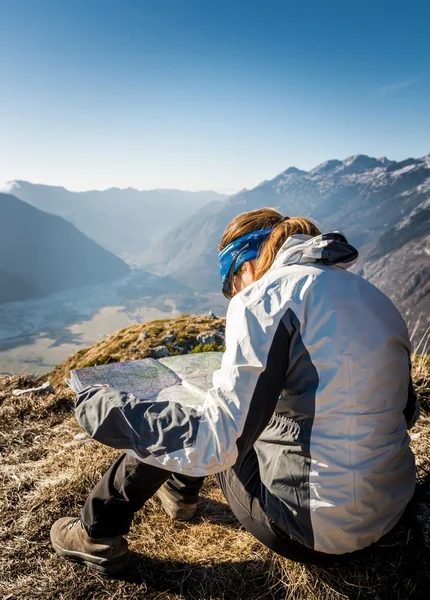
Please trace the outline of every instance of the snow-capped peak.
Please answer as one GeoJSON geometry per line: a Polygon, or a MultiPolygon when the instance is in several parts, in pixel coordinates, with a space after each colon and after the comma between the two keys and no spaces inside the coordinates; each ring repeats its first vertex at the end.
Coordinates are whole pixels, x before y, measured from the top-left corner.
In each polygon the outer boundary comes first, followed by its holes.
{"type": "Polygon", "coordinates": [[[343,163],[339,160],[335,159],[332,159],[324,162],[312,169],[310,172],[313,175],[320,174],[324,174],[329,172],[337,168],[338,167],[342,166],[343,163]]]}
{"type": "Polygon", "coordinates": [[[299,169],[293,166],[286,169],[286,170],[282,172],[282,175],[289,175],[296,174],[300,175],[302,174],[306,174],[308,173],[304,170],[299,169]]]}

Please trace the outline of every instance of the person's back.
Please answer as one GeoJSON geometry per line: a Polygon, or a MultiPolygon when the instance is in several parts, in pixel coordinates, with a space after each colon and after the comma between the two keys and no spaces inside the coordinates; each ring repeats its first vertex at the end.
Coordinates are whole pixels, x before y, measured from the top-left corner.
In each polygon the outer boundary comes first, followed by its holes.
{"type": "Polygon", "coordinates": [[[250,299],[257,294],[279,294],[282,299],[275,310],[288,306],[283,321],[290,335],[289,362],[284,388],[272,419],[255,445],[259,461],[263,484],[267,490],[267,512],[276,524],[298,542],[322,552],[339,554],[360,549],[377,540],[397,522],[413,494],[415,485],[414,456],[410,449],[404,410],[408,396],[409,374],[409,341],[406,325],[391,301],[366,280],[341,268],[317,263],[291,264],[289,249],[279,252],[276,262],[258,283],[257,290],[252,286],[241,292],[250,299]]]}
{"type": "Polygon", "coordinates": [[[419,409],[410,379],[410,349],[406,325],[390,301],[365,280],[345,270],[356,261],[359,252],[338,232],[322,234],[314,222],[302,217],[284,217],[272,208],[262,208],[239,215],[230,222],[221,239],[218,257],[223,293],[230,302],[226,322],[226,350],[203,404],[197,408],[169,399],[142,398],[101,385],[85,388],[77,396],[77,420],[95,440],[128,451],[116,460],[87,498],[79,519],[68,517],[56,520],[51,529],[51,541],[57,554],[111,574],[125,567],[130,558],[125,537],[134,514],[156,491],[167,513],[175,519],[190,520],[196,512],[199,491],[206,475],[214,474],[230,508],[244,528],[267,547],[291,560],[315,564],[329,564],[353,551],[369,546],[394,527],[412,496],[415,484],[415,466],[407,432],[419,409]]]}

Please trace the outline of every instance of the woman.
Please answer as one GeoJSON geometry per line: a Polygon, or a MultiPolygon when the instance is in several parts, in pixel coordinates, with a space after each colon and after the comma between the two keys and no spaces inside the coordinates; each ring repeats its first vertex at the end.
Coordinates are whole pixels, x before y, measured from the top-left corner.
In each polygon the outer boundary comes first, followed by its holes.
{"type": "Polygon", "coordinates": [[[346,271],[357,260],[357,252],[340,233],[323,234],[306,218],[283,218],[276,210],[265,208],[235,216],[221,239],[219,261],[224,295],[230,300],[226,329],[226,351],[201,410],[170,402],[151,402],[105,387],[88,387],[77,398],[77,417],[84,428],[98,441],[113,447],[129,449],[110,468],[91,493],[79,518],[61,518],[52,526],[51,537],[56,553],[110,574],[125,568],[130,557],[124,536],[128,531],[134,514],[156,491],[171,517],[186,520],[193,517],[204,476],[214,473],[229,505],[241,524],[267,547],[288,558],[309,563],[323,563],[367,547],[387,533],[398,522],[415,490],[415,466],[407,429],[417,418],[418,408],[410,377],[410,344],[405,323],[390,300],[363,278],[346,271]]]}

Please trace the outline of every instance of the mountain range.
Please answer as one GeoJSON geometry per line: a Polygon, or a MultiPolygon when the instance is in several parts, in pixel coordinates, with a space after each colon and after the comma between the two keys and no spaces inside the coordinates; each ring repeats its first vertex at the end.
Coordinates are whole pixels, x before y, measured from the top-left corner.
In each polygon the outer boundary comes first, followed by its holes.
{"type": "Polygon", "coordinates": [[[228,222],[239,213],[264,206],[276,207],[284,215],[309,217],[316,221],[323,231],[341,230],[359,250],[360,258],[354,270],[374,283],[394,301],[417,336],[424,334],[430,323],[430,154],[420,158],[409,158],[400,162],[358,154],[342,160],[330,160],[308,171],[291,167],[250,190],[245,189],[228,198],[213,192],[190,193],[173,190],[138,191],[130,188],[75,193],[60,187],[38,185],[22,181],[11,182],[12,192],[22,200],[2,194],[0,205],[0,231],[2,235],[0,265],[2,288],[0,302],[32,296],[86,283],[118,278],[127,273],[127,267],[114,253],[157,275],[166,276],[200,294],[216,291],[220,288],[217,264],[217,246],[228,222]]]}
{"type": "Polygon", "coordinates": [[[141,264],[162,274],[168,274],[202,292],[219,289],[216,249],[224,230],[230,219],[241,212],[266,206],[277,208],[285,215],[310,217],[315,220],[323,231],[341,230],[359,250],[361,256],[355,270],[375,283],[396,302],[412,329],[418,321],[418,333],[424,333],[429,323],[430,289],[430,154],[420,158],[410,158],[400,162],[363,155],[351,156],[342,161],[330,160],[307,172],[291,166],[271,180],[263,182],[253,189],[241,191],[223,202],[212,202],[172,230],[140,256],[141,264]]]}
{"type": "Polygon", "coordinates": [[[123,189],[115,188],[99,191],[72,192],[62,187],[36,184],[18,180],[8,183],[8,190],[18,198],[44,211],[63,217],[72,223],[81,231],[108,250],[122,256],[128,256],[141,253],[170,228],[190,215],[208,202],[223,200],[226,196],[212,191],[192,192],[177,190],[165,190],[161,189],[142,191],[132,188],[123,189]]]}
{"type": "Polygon", "coordinates": [[[12,195],[0,193],[0,303],[9,302],[47,295],[70,288],[110,281],[127,275],[131,269],[120,258],[106,250],[85,235],[65,219],[37,209],[12,195]]]}

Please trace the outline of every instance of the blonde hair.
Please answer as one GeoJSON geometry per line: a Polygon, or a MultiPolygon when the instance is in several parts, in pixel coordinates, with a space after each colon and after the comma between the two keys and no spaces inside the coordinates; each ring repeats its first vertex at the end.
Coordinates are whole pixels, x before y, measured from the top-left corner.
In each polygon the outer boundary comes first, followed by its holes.
{"type": "Polygon", "coordinates": [[[261,208],[242,213],[233,218],[224,232],[219,247],[219,252],[233,241],[253,231],[269,228],[274,229],[261,247],[259,255],[255,263],[255,278],[259,279],[269,270],[278,252],[286,240],[293,235],[304,234],[315,237],[321,234],[317,226],[309,219],[302,217],[295,217],[287,219],[281,215],[278,211],[272,208],[261,208]]]}

